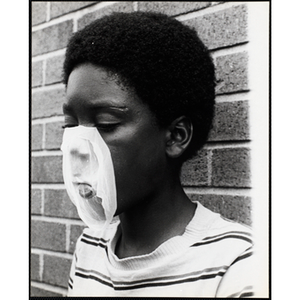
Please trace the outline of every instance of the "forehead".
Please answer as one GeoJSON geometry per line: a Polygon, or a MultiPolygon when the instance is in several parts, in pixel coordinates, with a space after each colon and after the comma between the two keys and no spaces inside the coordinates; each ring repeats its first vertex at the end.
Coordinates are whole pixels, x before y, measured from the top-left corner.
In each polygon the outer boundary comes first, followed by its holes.
{"type": "Polygon", "coordinates": [[[137,101],[137,97],[133,91],[133,89],[128,88],[124,88],[118,79],[118,75],[109,73],[103,68],[97,67],[91,64],[83,64],[74,69],[70,74],[66,91],[67,104],[68,106],[87,105],[93,106],[94,105],[98,105],[100,100],[103,105],[107,104],[112,105],[129,105],[132,103],[137,101]]]}

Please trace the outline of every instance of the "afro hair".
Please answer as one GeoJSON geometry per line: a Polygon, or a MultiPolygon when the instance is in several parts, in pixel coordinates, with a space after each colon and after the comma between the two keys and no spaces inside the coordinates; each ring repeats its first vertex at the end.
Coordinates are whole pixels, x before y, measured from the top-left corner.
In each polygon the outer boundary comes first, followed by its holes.
{"type": "Polygon", "coordinates": [[[189,118],[193,125],[193,135],[190,145],[181,158],[183,161],[195,155],[207,140],[209,131],[211,127],[214,111],[215,85],[215,74],[214,65],[207,49],[197,35],[196,31],[175,19],[159,13],[145,12],[135,12],[131,13],[114,13],[99,19],[93,22],[74,34],[68,44],[66,52],[63,71],[64,81],[66,85],[70,74],[75,67],[84,63],[90,63],[104,68],[108,71],[119,75],[123,85],[133,88],[138,97],[147,105],[154,114],[160,126],[167,126],[176,118],[183,115],[189,118]]]}

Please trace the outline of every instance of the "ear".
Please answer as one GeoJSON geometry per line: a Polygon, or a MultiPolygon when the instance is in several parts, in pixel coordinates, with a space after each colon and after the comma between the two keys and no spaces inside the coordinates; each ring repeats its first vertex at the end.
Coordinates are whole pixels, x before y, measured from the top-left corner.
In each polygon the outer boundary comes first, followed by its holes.
{"type": "Polygon", "coordinates": [[[181,116],[173,121],[169,127],[168,127],[166,139],[166,152],[168,156],[172,158],[176,158],[182,155],[182,154],[187,148],[190,143],[193,133],[193,127],[191,122],[190,119],[184,116],[181,116]]]}

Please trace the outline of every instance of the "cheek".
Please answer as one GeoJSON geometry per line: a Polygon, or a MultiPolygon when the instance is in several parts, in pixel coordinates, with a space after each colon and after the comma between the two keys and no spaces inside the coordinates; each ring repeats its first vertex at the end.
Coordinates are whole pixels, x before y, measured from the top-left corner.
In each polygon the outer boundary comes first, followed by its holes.
{"type": "Polygon", "coordinates": [[[158,152],[155,154],[151,148],[146,145],[132,144],[128,147],[121,147],[114,151],[111,151],[115,172],[116,178],[118,180],[118,184],[123,184],[123,182],[140,181],[145,177],[151,176],[152,170],[150,169],[154,169],[157,160],[158,152]]]}
{"type": "Polygon", "coordinates": [[[144,139],[140,137],[139,139],[133,139],[129,142],[123,144],[119,144],[119,146],[111,147],[111,153],[115,172],[118,201],[135,201],[148,195],[151,191],[156,189],[158,184],[162,181],[163,172],[162,172],[165,161],[165,157],[163,148],[160,139],[148,137],[144,139]]]}
{"type": "Polygon", "coordinates": [[[144,169],[150,169],[158,158],[158,157],[164,153],[163,136],[160,131],[149,126],[143,126],[145,127],[131,128],[132,127],[124,128],[114,135],[103,137],[110,150],[115,170],[116,176],[127,175],[131,176],[140,172],[142,173],[144,169]]]}

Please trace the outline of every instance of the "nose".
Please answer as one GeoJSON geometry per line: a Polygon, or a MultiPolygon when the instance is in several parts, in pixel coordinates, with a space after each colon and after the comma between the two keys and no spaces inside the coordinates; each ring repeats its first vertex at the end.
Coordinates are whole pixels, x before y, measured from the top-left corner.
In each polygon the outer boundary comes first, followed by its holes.
{"type": "Polygon", "coordinates": [[[73,176],[79,176],[83,174],[88,166],[90,161],[90,155],[87,153],[80,153],[79,151],[75,150],[74,150],[70,152],[71,156],[71,164],[72,172],[73,176]]]}
{"type": "Polygon", "coordinates": [[[75,177],[89,176],[95,173],[97,165],[97,160],[95,155],[93,151],[93,148],[89,141],[85,140],[80,140],[75,142],[74,143],[70,150],[70,155],[72,174],[75,177]]]}

